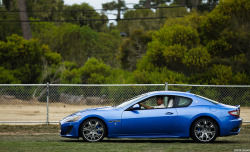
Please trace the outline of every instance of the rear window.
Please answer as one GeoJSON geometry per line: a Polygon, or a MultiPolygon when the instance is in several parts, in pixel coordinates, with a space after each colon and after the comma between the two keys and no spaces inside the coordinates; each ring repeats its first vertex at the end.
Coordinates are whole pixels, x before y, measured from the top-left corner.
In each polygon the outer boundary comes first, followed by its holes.
{"type": "Polygon", "coordinates": [[[196,95],[196,96],[206,100],[215,104],[219,104],[219,102],[213,100],[199,95],[196,95]]]}
{"type": "Polygon", "coordinates": [[[192,99],[187,98],[183,97],[179,97],[179,101],[177,107],[186,107],[190,105],[192,101],[192,99]]]}

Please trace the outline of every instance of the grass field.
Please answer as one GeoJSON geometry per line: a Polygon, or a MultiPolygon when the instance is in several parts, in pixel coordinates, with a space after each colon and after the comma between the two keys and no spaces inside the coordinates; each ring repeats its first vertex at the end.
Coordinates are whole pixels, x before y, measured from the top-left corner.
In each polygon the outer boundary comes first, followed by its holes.
{"type": "Polygon", "coordinates": [[[47,125],[27,126],[14,126],[0,125],[0,152],[11,151],[33,151],[31,152],[48,151],[52,152],[59,151],[77,151],[96,152],[101,151],[108,152],[117,151],[121,152],[136,151],[150,152],[173,151],[189,151],[187,152],[196,151],[210,151],[250,151],[250,125],[243,125],[240,134],[236,136],[223,137],[219,137],[214,143],[202,144],[193,142],[191,139],[175,139],[177,138],[169,139],[106,139],[102,142],[96,143],[88,143],[81,140],[63,138],[59,136],[59,125],[53,125],[45,126],[47,125]]]}

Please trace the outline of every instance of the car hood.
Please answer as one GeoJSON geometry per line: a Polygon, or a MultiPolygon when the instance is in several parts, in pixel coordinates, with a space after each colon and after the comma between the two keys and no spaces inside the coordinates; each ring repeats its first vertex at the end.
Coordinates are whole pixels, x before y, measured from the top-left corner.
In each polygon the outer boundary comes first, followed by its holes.
{"type": "Polygon", "coordinates": [[[110,110],[117,109],[115,107],[107,106],[108,107],[103,107],[91,108],[87,108],[80,111],[79,112],[93,111],[98,110],[110,110]]]}
{"type": "Polygon", "coordinates": [[[102,111],[100,110],[105,111],[109,111],[117,108],[109,106],[107,106],[105,107],[101,107],[93,108],[87,108],[79,111],[70,115],[70,116],[83,113],[89,111],[102,111]]]}
{"type": "Polygon", "coordinates": [[[99,110],[105,111],[109,111],[117,108],[109,106],[108,106],[107,107],[103,107],[93,108],[87,108],[79,111],[70,115],[69,115],[62,119],[62,120],[69,117],[76,115],[80,115],[85,112],[92,111],[101,111],[99,110]]]}

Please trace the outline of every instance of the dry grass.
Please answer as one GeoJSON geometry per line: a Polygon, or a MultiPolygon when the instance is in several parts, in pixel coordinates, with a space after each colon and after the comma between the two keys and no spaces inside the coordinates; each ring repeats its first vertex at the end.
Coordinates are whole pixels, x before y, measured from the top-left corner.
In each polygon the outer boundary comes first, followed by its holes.
{"type": "MultiPolygon", "coordinates": [[[[14,99],[16,100],[10,100],[7,102],[2,102],[1,100],[0,107],[0,121],[46,121],[47,119],[47,104],[36,101],[25,101],[14,99]]],[[[49,120],[52,121],[59,121],[66,116],[83,109],[88,108],[94,107],[107,106],[108,105],[84,105],[78,104],[80,105],[75,105],[63,103],[50,103],[49,108],[49,120]]],[[[250,107],[241,107],[241,119],[242,117],[244,121],[250,121],[250,107]]]]}

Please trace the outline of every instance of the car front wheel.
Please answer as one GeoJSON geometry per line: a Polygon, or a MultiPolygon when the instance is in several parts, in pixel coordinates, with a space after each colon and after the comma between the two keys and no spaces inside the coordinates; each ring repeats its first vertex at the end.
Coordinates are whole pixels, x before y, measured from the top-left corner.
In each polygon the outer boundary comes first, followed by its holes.
{"type": "Polygon", "coordinates": [[[84,124],[81,125],[81,133],[83,140],[91,142],[96,142],[101,141],[104,137],[106,132],[106,128],[104,124],[101,120],[93,118],[94,119],[88,119],[82,123],[84,124]]]}
{"type": "Polygon", "coordinates": [[[209,118],[203,118],[196,120],[193,124],[191,128],[191,138],[197,142],[200,142],[205,143],[214,141],[218,135],[218,127],[217,123],[213,120],[209,118]]]}

